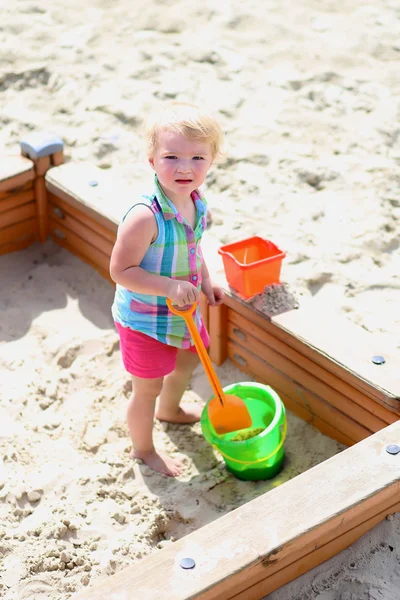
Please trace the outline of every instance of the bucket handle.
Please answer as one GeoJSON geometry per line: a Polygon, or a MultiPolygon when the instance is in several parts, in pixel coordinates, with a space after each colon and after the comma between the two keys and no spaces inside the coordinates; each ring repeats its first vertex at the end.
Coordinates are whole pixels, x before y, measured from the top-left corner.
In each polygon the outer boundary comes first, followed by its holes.
{"type": "Polygon", "coordinates": [[[267,456],[253,461],[243,461],[231,457],[222,452],[216,445],[212,445],[223,457],[228,459],[231,461],[236,462],[242,464],[250,465],[266,461],[273,457],[282,447],[284,443],[286,437],[287,431],[287,420],[285,412],[284,419],[282,433],[280,442],[273,452],[267,456]]]}

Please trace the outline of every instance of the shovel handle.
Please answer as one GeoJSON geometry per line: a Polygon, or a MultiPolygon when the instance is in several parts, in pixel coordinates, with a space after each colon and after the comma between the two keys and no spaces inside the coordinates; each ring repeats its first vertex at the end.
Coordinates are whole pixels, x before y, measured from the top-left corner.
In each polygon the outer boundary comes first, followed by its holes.
{"type": "Polygon", "coordinates": [[[197,307],[197,301],[187,309],[179,309],[173,306],[171,301],[168,297],[166,300],[168,308],[174,314],[182,317],[185,321],[195,345],[197,351],[206,372],[215,395],[220,401],[222,406],[224,406],[224,393],[221,386],[201,337],[193,318],[193,314],[197,307]]]}

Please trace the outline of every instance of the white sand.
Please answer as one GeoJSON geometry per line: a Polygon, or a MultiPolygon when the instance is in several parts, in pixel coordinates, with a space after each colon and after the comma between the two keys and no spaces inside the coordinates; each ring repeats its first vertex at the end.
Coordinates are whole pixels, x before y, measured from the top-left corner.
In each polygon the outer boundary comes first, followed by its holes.
{"type": "MultiPolygon", "coordinates": [[[[213,219],[211,231],[222,243],[255,233],[268,237],[288,252],[282,275],[300,297],[312,294],[329,313],[336,311],[399,347],[400,263],[400,179],[398,6],[391,0],[371,4],[356,0],[339,3],[294,2],[166,2],[134,0],[41,3],[30,0],[0,1],[0,151],[18,151],[18,139],[31,130],[52,129],[65,140],[67,159],[90,161],[128,181],[146,183],[151,173],[143,160],[140,126],[143,113],[157,101],[172,98],[206,101],[219,114],[227,136],[227,158],[208,177],[208,193],[213,219]]],[[[203,440],[199,427],[163,429],[157,424],[156,441],[167,450],[186,458],[187,469],[179,481],[168,480],[130,463],[124,412],[130,382],[123,370],[110,315],[112,288],[88,267],[50,244],[0,259],[1,286],[0,291],[0,546],[5,556],[0,566],[0,597],[8,600],[62,598],[206,523],[268,489],[270,483],[248,484],[231,478],[203,440]]],[[[342,555],[269,597],[277,599],[325,600],[359,598],[398,599],[400,542],[398,517],[381,524],[342,555]]],[[[287,464],[279,483],[338,451],[338,446],[291,418],[287,464]]],[[[244,378],[227,363],[218,371],[224,384],[244,378]]],[[[205,400],[209,394],[208,385],[199,368],[192,387],[205,400]]]]}

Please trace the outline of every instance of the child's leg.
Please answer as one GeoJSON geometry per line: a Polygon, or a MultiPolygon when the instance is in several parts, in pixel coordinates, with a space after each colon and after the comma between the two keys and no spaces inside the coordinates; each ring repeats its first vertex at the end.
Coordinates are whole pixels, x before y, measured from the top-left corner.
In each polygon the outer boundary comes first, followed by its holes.
{"type": "Polygon", "coordinates": [[[199,421],[202,411],[202,407],[195,404],[184,404],[180,407],[180,402],[184,393],[187,388],[194,369],[199,364],[199,358],[197,354],[187,350],[178,350],[176,365],[174,371],[165,377],[156,412],[156,417],[160,420],[177,423],[193,423],[199,421]]]}
{"type": "Polygon", "coordinates": [[[138,377],[132,376],[133,390],[127,411],[127,421],[133,446],[133,456],[142,460],[150,467],[154,470],[169,476],[177,476],[182,472],[183,467],[182,463],[159,452],[154,448],[152,430],[156,399],[163,385],[163,377],[151,379],[146,379],[138,377]]]}

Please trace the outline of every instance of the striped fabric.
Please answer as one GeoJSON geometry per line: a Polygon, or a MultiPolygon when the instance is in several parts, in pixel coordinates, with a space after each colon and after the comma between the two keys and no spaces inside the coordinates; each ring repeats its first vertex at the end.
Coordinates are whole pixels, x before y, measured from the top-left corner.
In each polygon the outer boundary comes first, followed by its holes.
{"type": "MultiPolygon", "coordinates": [[[[206,201],[197,189],[191,195],[196,207],[196,224],[194,230],[180,214],[161,188],[155,175],[155,188],[153,195],[143,195],[135,205],[142,204],[149,206],[156,218],[158,229],[157,239],[151,244],[140,265],[146,271],[175,279],[190,281],[201,290],[201,268],[203,260],[200,244],[203,233],[206,227],[206,201]]],[[[180,348],[188,348],[193,344],[183,318],[174,315],[168,310],[165,297],[139,294],[117,285],[112,311],[114,320],[124,326],[141,332],[164,343],[180,348]]],[[[202,326],[199,306],[194,316],[198,329],[202,326]]],[[[128,211],[122,219],[127,218],[128,211]]]]}

